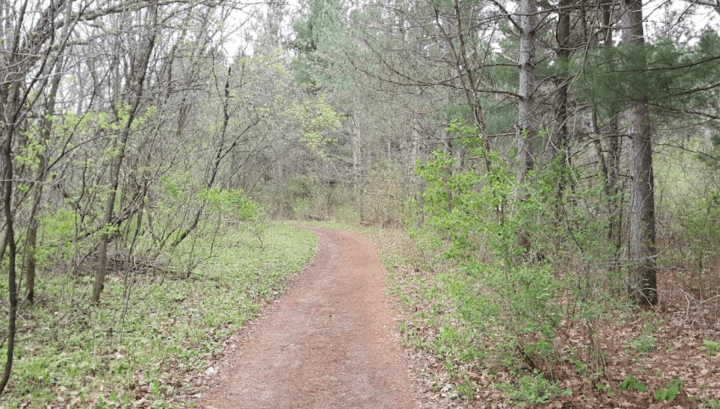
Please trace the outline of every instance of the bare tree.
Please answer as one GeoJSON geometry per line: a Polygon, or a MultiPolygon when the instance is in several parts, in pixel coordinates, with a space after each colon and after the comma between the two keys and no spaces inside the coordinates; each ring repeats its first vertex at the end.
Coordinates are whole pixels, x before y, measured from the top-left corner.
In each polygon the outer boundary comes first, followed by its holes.
{"type": "Polygon", "coordinates": [[[107,247],[110,235],[109,229],[113,223],[115,202],[121,170],[131,129],[138,116],[150,59],[155,46],[158,27],[158,4],[157,0],[148,9],[145,18],[146,28],[138,45],[137,54],[133,55],[128,79],[127,102],[129,109],[119,136],[115,141],[114,149],[117,150],[117,155],[113,160],[108,188],[108,195],[105,209],[104,228],[101,236],[99,254],[100,258],[99,267],[96,273],[92,301],[98,304],[107,269],[107,247]]]}
{"type": "Polygon", "coordinates": [[[4,259],[7,249],[9,312],[7,356],[3,376],[0,382],[0,394],[5,389],[12,369],[16,331],[16,318],[18,303],[16,275],[18,251],[16,233],[15,206],[16,202],[13,198],[16,188],[14,169],[16,164],[14,150],[17,136],[22,130],[29,113],[39,99],[48,82],[48,76],[57,60],[56,56],[62,53],[69,38],[56,30],[65,25],[71,25],[77,22],[77,17],[68,18],[60,25],[56,19],[64,15],[65,5],[62,1],[58,2],[30,4],[26,1],[19,4],[4,2],[0,5],[0,13],[6,18],[0,29],[3,50],[0,67],[0,117],[2,121],[2,138],[3,179],[2,183],[4,226],[5,234],[0,252],[0,260],[4,259]]]}

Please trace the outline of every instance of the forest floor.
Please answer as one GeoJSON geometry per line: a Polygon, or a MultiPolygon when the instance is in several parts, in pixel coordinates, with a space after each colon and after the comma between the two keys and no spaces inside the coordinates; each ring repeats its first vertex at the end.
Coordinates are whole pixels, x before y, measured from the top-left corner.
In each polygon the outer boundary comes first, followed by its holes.
{"type": "Polygon", "coordinates": [[[239,408],[390,408],[407,409],[421,407],[421,396],[412,382],[410,368],[405,359],[396,325],[397,313],[385,290],[386,270],[379,264],[376,249],[372,242],[355,234],[313,227],[309,229],[319,235],[320,241],[312,264],[292,285],[289,291],[265,309],[260,318],[248,325],[230,345],[231,350],[217,366],[218,371],[214,378],[214,384],[198,403],[199,407],[208,409],[239,408]]]}

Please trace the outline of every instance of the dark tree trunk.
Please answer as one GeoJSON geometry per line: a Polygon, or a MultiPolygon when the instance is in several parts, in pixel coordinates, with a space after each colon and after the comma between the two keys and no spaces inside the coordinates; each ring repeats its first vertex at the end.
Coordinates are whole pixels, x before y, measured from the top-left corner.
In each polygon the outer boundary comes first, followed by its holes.
{"type": "Polygon", "coordinates": [[[609,216],[608,227],[608,240],[615,246],[615,258],[619,257],[619,253],[622,243],[621,229],[622,223],[621,214],[622,210],[619,205],[618,189],[620,174],[620,163],[622,143],[622,136],[619,131],[618,120],[618,116],[616,115],[610,120],[609,133],[610,136],[608,145],[607,166],[607,186],[606,193],[608,197],[607,207],[609,216]]]}
{"type": "Polygon", "coordinates": [[[11,86],[2,90],[5,98],[0,102],[3,106],[2,119],[4,125],[3,129],[4,139],[2,147],[2,155],[4,164],[2,185],[3,189],[3,197],[2,202],[5,221],[5,235],[3,241],[3,246],[0,252],[0,260],[4,259],[6,249],[7,249],[8,271],[8,296],[9,304],[6,361],[0,385],[0,395],[7,385],[12,369],[13,364],[16,333],[17,303],[16,263],[17,255],[16,242],[14,228],[13,199],[14,179],[13,167],[14,163],[12,149],[16,125],[19,115],[19,104],[20,81],[10,81],[11,86]]]}
{"type": "Polygon", "coordinates": [[[558,80],[558,87],[556,95],[556,132],[556,136],[553,142],[553,148],[555,151],[555,156],[560,165],[564,164],[565,153],[568,143],[568,129],[567,125],[568,115],[568,94],[570,83],[568,76],[568,67],[569,59],[572,54],[570,39],[571,24],[570,23],[570,10],[573,0],[561,0],[558,15],[558,21],[556,31],[556,37],[558,44],[557,55],[558,63],[561,64],[561,76],[558,80]]]}
{"type": "Polygon", "coordinates": [[[556,38],[558,43],[557,58],[561,68],[561,73],[557,84],[555,122],[555,134],[552,143],[554,162],[559,176],[556,188],[556,202],[555,207],[556,217],[560,219],[562,200],[566,184],[565,169],[567,158],[567,150],[569,143],[569,135],[567,123],[569,118],[568,109],[568,95],[570,84],[568,65],[569,59],[572,54],[570,39],[571,26],[570,21],[570,10],[573,0],[561,0],[559,5],[558,20],[556,31],[556,38]]]}
{"type": "MultiPolygon", "coordinates": [[[[607,235],[608,242],[614,246],[614,253],[611,265],[613,270],[619,269],[619,260],[622,243],[622,210],[619,202],[620,164],[623,136],[619,130],[619,112],[615,109],[611,114],[605,136],[608,141],[607,148],[607,156],[599,149],[599,155],[603,155],[604,167],[603,172],[607,202],[606,208],[608,216],[607,235]]],[[[613,11],[611,3],[602,3],[602,18],[603,30],[602,47],[613,47],[612,32],[612,17],[613,11]]],[[[597,121],[594,128],[598,129],[597,121]]]]}

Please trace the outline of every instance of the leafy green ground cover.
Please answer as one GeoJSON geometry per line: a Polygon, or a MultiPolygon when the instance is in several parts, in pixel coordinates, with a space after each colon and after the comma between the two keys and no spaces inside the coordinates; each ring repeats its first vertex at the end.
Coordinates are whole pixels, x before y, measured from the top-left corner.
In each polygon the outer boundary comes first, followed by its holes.
{"type": "Polygon", "coordinates": [[[9,389],[0,402],[0,407],[86,407],[90,408],[135,407],[169,408],[190,406],[189,399],[201,391],[210,363],[220,352],[231,334],[257,313],[260,307],[281,293],[288,281],[308,264],[314,252],[317,240],[311,232],[281,224],[269,224],[260,230],[226,227],[221,240],[201,239],[183,244],[176,255],[178,263],[167,271],[140,270],[129,274],[122,270],[108,276],[100,306],[92,307],[88,301],[92,283],[91,275],[72,277],[60,274],[42,279],[35,304],[20,311],[16,359],[9,389]],[[191,253],[193,258],[201,261],[189,276],[179,272],[191,253]]]}

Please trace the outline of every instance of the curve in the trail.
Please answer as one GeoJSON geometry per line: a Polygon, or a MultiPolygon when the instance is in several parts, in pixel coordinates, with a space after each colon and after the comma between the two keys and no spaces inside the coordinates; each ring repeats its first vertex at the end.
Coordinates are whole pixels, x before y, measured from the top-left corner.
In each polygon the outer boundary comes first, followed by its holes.
{"type": "Polygon", "coordinates": [[[314,227],[309,229],[319,236],[319,244],[312,264],[293,285],[289,292],[276,303],[273,311],[262,318],[222,369],[220,382],[207,393],[200,406],[208,409],[359,408],[386,408],[409,409],[419,407],[413,394],[408,372],[392,330],[395,314],[384,290],[385,269],[379,264],[375,247],[369,240],[351,233],[314,227]]]}

